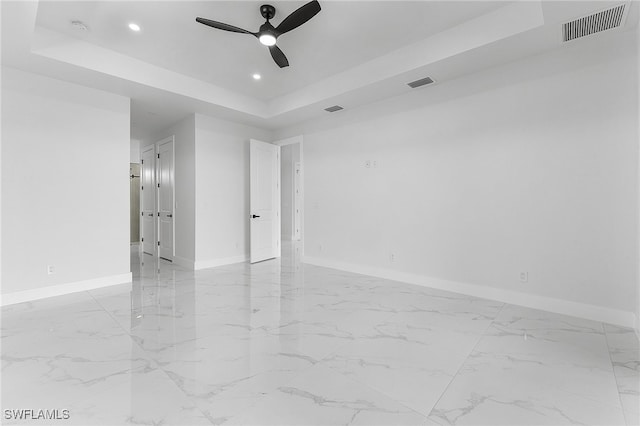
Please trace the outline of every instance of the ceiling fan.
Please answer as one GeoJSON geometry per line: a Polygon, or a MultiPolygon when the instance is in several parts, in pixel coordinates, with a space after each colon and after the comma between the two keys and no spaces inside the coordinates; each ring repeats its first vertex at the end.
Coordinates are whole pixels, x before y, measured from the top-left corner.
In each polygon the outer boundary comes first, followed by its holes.
{"type": "Polygon", "coordinates": [[[288,16],[275,28],[269,21],[275,16],[276,10],[274,6],[266,4],[260,7],[260,13],[266,20],[257,33],[252,32],[227,24],[199,17],[195,18],[197,22],[215,28],[227,31],[248,34],[255,36],[263,45],[268,46],[272,57],[278,66],[282,68],[290,65],[283,51],[276,46],[276,41],[279,36],[292,30],[300,26],[309,20],[321,10],[320,4],[317,0],[313,0],[297,9],[288,16]]]}

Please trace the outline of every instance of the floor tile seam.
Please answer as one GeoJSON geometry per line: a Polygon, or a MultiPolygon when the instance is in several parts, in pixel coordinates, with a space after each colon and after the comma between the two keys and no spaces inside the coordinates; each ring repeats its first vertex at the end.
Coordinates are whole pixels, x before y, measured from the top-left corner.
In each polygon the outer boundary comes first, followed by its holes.
{"type": "MultiPolygon", "coordinates": [[[[369,390],[384,396],[392,400],[396,403],[408,410],[424,418],[424,419],[428,419],[429,415],[418,411],[392,395],[383,390],[374,387],[370,385],[335,368],[321,361],[320,363],[325,367],[338,374],[339,374],[352,382],[356,383],[368,389],[369,390]]],[[[446,372],[445,374],[452,377],[454,376],[446,372]]]]}
{"type": "MultiPolygon", "coordinates": [[[[281,387],[285,387],[298,378],[319,364],[320,364],[320,361],[316,361],[314,364],[299,370],[294,373],[290,379],[285,381],[281,384],[270,391],[261,396],[248,408],[242,412],[233,415],[222,423],[224,424],[245,413],[248,412],[257,406],[259,402],[263,401],[264,399],[273,395],[277,395],[277,393],[281,387]]],[[[303,354],[298,352],[298,354],[305,355],[303,354]]]]}
{"type": "MultiPolygon", "coordinates": [[[[345,380],[363,387],[370,392],[380,395],[390,400],[411,412],[427,420],[428,415],[417,411],[394,397],[361,381],[346,374],[322,362],[322,360],[316,363],[316,364],[328,369],[344,378],[345,380]]],[[[309,367],[311,368],[316,367],[315,366],[309,367]]]]}
{"type": "MultiPolygon", "coordinates": [[[[539,389],[543,391],[556,391],[564,394],[573,396],[579,398],[583,400],[590,401],[604,406],[608,406],[614,409],[624,411],[622,404],[618,405],[607,402],[590,395],[588,395],[574,391],[564,388],[560,388],[551,384],[542,383],[538,385],[539,389]]],[[[616,382],[616,394],[620,399],[620,394],[617,385],[617,380],[616,382]]]]}
{"type": "Polygon", "coordinates": [[[464,360],[460,364],[457,370],[447,385],[441,393],[427,417],[431,417],[433,411],[438,405],[443,396],[445,395],[451,385],[455,380],[458,376],[463,367],[467,362],[476,349],[478,345],[482,340],[485,337],[486,333],[503,311],[509,304],[503,303],[499,311],[489,323],[483,332],[479,334],[478,338],[474,346],[469,352],[464,360]]]}
{"type": "MultiPolygon", "coordinates": [[[[158,362],[158,368],[163,371],[179,390],[186,395],[187,399],[195,405],[199,412],[202,412],[204,417],[211,421],[202,407],[202,403],[198,398],[189,396],[167,372],[167,370],[158,362]]],[[[296,379],[302,374],[309,370],[319,363],[319,361],[315,361],[314,363],[295,372],[290,380],[285,381],[285,385],[291,381],[296,379]]],[[[279,388],[274,388],[258,398],[247,410],[251,409],[260,401],[276,392],[279,388]]],[[[230,421],[242,413],[238,413],[231,416],[223,422],[223,424],[230,421]]],[[[304,356],[310,356],[298,351],[289,351],[304,356]]],[[[263,373],[268,372],[268,369],[260,372],[263,373]]],[[[219,395],[224,396],[224,392],[219,395]]],[[[201,339],[199,338],[195,340],[201,339]]]]}
{"type": "MultiPolygon", "coordinates": [[[[346,346],[357,343],[356,341],[346,343],[338,347],[317,362],[320,363],[325,367],[345,377],[350,380],[391,399],[405,408],[415,413],[424,418],[428,419],[430,413],[426,414],[419,412],[403,403],[387,393],[385,391],[374,388],[369,385],[338,370],[326,363],[327,359],[346,346]]],[[[476,333],[472,333],[477,340],[473,347],[468,353],[471,354],[486,331],[493,323],[493,322],[498,316],[506,304],[503,304],[500,311],[489,323],[482,332],[476,333]]],[[[444,373],[451,379],[442,393],[434,405],[432,409],[436,406],[438,402],[457,374],[457,373],[467,360],[469,355],[466,356],[454,374],[447,372],[444,373]]],[[[386,320],[399,312],[389,312],[382,320],[386,320]]],[[[445,329],[443,331],[451,331],[445,329]]]]}
{"type": "MultiPolygon", "coordinates": [[[[619,348],[615,350],[611,350],[611,346],[609,344],[609,336],[613,334],[614,335],[619,334],[617,333],[610,333],[606,331],[606,327],[604,327],[605,334],[607,341],[607,342],[609,349],[609,353],[613,355],[614,353],[617,354],[627,354],[632,353],[636,354],[640,356],[640,347],[636,348],[631,348],[627,347],[619,348]]],[[[638,337],[634,331],[629,332],[634,335],[634,339],[637,339],[638,337]]],[[[608,324],[604,323],[602,323],[606,326],[608,324]]],[[[612,359],[613,361],[613,356],[612,359]]]]}
{"type": "Polygon", "coordinates": [[[172,377],[168,373],[156,360],[149,356],[148,352],[145,350],[132,338],[131,340],[140,348],[155,366],[156,370],[160,372],[164,375],[180,394],[184,395],[187,401],[189,401],[194,408],[209,422],[212,424],[214,424],[200,407],[197,402],[195,398],[186,393],[172,377]]]}
{"type": "Polygon", "coordinates": [[[87,291],[89,295],[116,323],[125,333],[136,347],[147,357],[151,364],[156,370],[161,372],[179,392],[185,396],[186,398],[209,422],[213,424],[193,399],[193,398],[184,392],[184,391],[158,362],[154,359],[152,355],[139,344],[130,332],[113,316],[111,312],[104,307],[92,294],[87,291]]]}
{"type": "MultiPolygon", "coordinates": [[[[340,350],[345,347],[356,343],[363,337],[361,336],[354,336],[354,339],[343,343],[334,348],[331,352],[328,353],[323,357],[317,360],[317,363],[320,363],[330,357],[334,355],[340,350]]],[[[386,314],[383,319],[385,319],[392,316],[395,312],[390,312],[386,314]]],[[[303,355],[310,356],[310,355],[299,352],[303,355]]]]}
{"type": "Polygon", "coordinates": [[[162,370],[164,372],[158,362],[152,357],[150,353],[139,344],[129,330],[128,330],[114,317],[112,313],[103,306],[94,296],[89,293],[90,295],[95,301],[112,319],[131,341],[149,360],[154,368],[162,370]]]}
{"type": "Polygon", "coordinates": [[[616,384],[616,388],[620,405],[620,408],[623,412],[623,418],[627,426],[632,426],[627,423],[627,417],[625,413],[625,407],[620,394],[620,385],[613,360],[611,352],[611,347],[609,343],[609,337],[604,324],[605,323],[601,323],[605,338],[605,342],[607,346],[607,350],[609,357],[610,362],[613,376],[616,384]]]}
{"type": "MultiPolygon", "coordinates": [[[[334,350],[323,357],[317,359],[313,365],[300,370],[288,381],[272,391],[268,393],[265,397],[274,394],[278,391],[278,388],[285,386],[298,378],[316,366],[320,365],[340,375],[350,381],[365,387],[369,390],[388,398],[410,411],[426,419],[427,415],[420,413],[389,395],[381,391],[346,375],[341,372],[334,369],[325,363],[324,361],[346,346],[356,343],[357,337],[352,341],[346,342],[338,346],[334,350]]],[[[314,358],[310,355],[301,350],[293,350],[289,351],[297,354],[314,358]]],[[[384,318],[391,317],[395,312],[389,312],[384,318]]],[[[230,420],[237,416],[231,416],[230,420]]]]}
{"type": "MultiPolygon", "coordinates": [[[[547,384],[543,384],[539,387],[544,390],[554,390],[562,392],[564,394],[571,395],[577,397],[581,399],[590,401],[607,406],[617,410],[624,411],[624,408],[621,403],[617,405],[606,402],[588,395],[582,394],[572,391],[565,389],[560,389],[552,385],[547,384]]],[[[476,345],[470,354],[477,351],[476,350],[477,345],[479,344],[481,339],[479,339],[476,345]]],[[[620,400],[620,396],[617,385],[617,379],[616,381],[616,392],[618,396],[620,400]]],[[[507,306],[510,305],[505,303],[501,311],[507,306]]],[[[461,369],[464,364],[464,362],[461,366],[461,369]]],[[[497,318],[500,313],[495,317],[497,318]]],[[[490,326],[486,328],[488,330],[490,326]]],[[[468,360],[468,356],[465,362],[468,360]]],[[[623,415],[624,418],[624,412],[623,415]]]]}
{"type": "MultiPolygon", "coordinates": [[[[162,366],[160,368],[169,378],[181,391],[182,393],[186,394],[187,398],[195,404],[201,412],[200,405],[202,400],[201,398],[193,397],[193,398],[184,391],[182,389],[173,379],[162,366]]],[[[314,367],[317,363],[311,365],[298,370],[299,371],[293,371],[294,375],[291,379],[286,381],[287,384],[292,380],[296,379],[299,375],[305,372],[314,367]]],[[[267,392],[259,397],[258,400],[261,400],[265,397],[275,392],[278,389],[276,388],[267,392]]],[[[270,372],[269,368],[264,370],[260,370],[257,374],[261,374],[268,373],[270,372]]],[[[214,398],[219,396],[224,398],[226,391],[222,391],[221,393],[215,395],[214,398]]],[[[232,415],[229,419],[225,420],[225,422],[235,417],[239,414],[232,415]]],[[[188,380],[198,381],[200,379],[192,378],[188,378],[188,380]]],[[[257,402],[251,405],[251,409],[257,402]]]]}
{"type": "MultiPolygon", "coordinates": [[[[130,335],[129,331],[125,329],[122,325],[114,316],[91,292],[91,290],[88,290],[84,291],[99,308],[102,309],[115,324],[117,328],[121,329],[127,336],[131,336],[130,335]]],[[[110,297],[112,296],[107,296],[110,297]]]]}

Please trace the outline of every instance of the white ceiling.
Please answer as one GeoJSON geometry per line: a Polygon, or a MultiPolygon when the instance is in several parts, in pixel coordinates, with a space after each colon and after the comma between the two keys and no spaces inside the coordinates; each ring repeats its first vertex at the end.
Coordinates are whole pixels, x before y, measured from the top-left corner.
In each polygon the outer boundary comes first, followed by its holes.
{"type": "MultiPolygon", "coordinates": [[[[172,71],[202,80],[260,100],[270,100],[395,50],[501,6],[500,2],[339,2],[322,2],[322,11],[306,24],[279,38],[278,45],[289,58],[290,66],[281,70],[273,61],[267,49],[252,36],[216,30],[195,22],[197,16],[227,23],[256,32],[264,21],[258,9],[265,1],[201,2],[137,2],[88,2],[45,2],[38,8],[37,25],[77,38],[172,71]],[[79,31],[69,24],[74,19],[82,21],[89,27],[89,31],[79,31]],[[138,23],[144,30],[134,34],[126,25],[131,21],[138,23]],[[255,71],[264,77],[256,83],[251,76],[255,71]]],[[[276,2],[276,17],[271,21],[274,26],[305,2],[281,2],[276,2]]]]}
{"type": "MultiPolygon", "coordinates": [[[[291,65],[283,70],[276,66],[267,49],[252,36],[221,31],[196,23],[195,17],[200,16],[255,31],[264,21],[258,9],[265,1],[43,1],[2,2],[2,64],[122,94],[132,98],[132,138],[142,138],[194,112],[209,114],[269,128],[277,128],[326,114],[323,109],[336,103],[351,108],[408,92],[407,82],[429,75],[440,85],[463,75],[549,50],[567,47],[560,42],[560,27],[562,22],[623,2],[475,1],[320,1],[323,10],[308,22],[278,39],[278,45],[286,54],[291,65]],[[88,26],[88,31],[78,30],[69,23],[78,19],[88,26]],[[133,20],[143,28],[138,34],[130,31],[126,25],[133,20]],[[256,82],[251,76],[256,71],[263,78],[256,82]]],[[[305,1],[271,1],[278,11],[272,22],[275,26],[305,1]]],[[[624,30],[630,30],[637,23],[638,5],[635,1],[624,30]]]]}

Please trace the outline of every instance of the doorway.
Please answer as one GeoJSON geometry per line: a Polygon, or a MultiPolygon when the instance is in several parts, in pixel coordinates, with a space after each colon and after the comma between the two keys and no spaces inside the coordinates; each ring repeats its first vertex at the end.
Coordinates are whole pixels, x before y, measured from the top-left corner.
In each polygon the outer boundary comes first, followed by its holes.
{"type": "Polygon", "coordinates": [[[304,227],[304,168],[302,136],[274,142],[270,144],[254,140],[250,140],[250,212],[249,216],[250,226],[250,262],[279,258],[284,250],[287,258],[301,260],[303,253],[304,227]],[[276,172],[269,164],[277,166],[276,172]],[[260,257],[258,251],[264,251],[260,257]],[[277,217],[276,221],[270,220],[277,217]]]}
{"type": "Polygon", "coordinates": [[[303,252],[304,238],[303,234],[304,224],[304,178],[303,145],[302,136],[276,142],[281,148],[281,240],[283,249],[295,264],[300,261],[303,252]]]}

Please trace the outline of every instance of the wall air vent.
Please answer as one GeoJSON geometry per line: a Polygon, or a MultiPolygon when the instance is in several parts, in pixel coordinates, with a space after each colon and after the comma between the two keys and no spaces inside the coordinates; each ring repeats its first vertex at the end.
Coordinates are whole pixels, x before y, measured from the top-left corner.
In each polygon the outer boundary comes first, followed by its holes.
{"type": "Polygon", "coordinates": [[[325,111],[330,112],[334,112],[339,111],[344,109],[344,108],[338,105],[335,105],[327,108],[325,108],[325,111]]]}
{"type": "Polygon", "coordinates": [[[600,32],[619,27],[621,26],[625,17],[625,13],[628,8],[628,4],[622,4],[563,24],[563,41],[566,42],[600,32]]]}
{"type": "Polygon", "coordinates": [[[426,77],[409,83],[408,84],[411,88],[415,88],[434,83],[433,79],[429,77],[426,77]]]}

